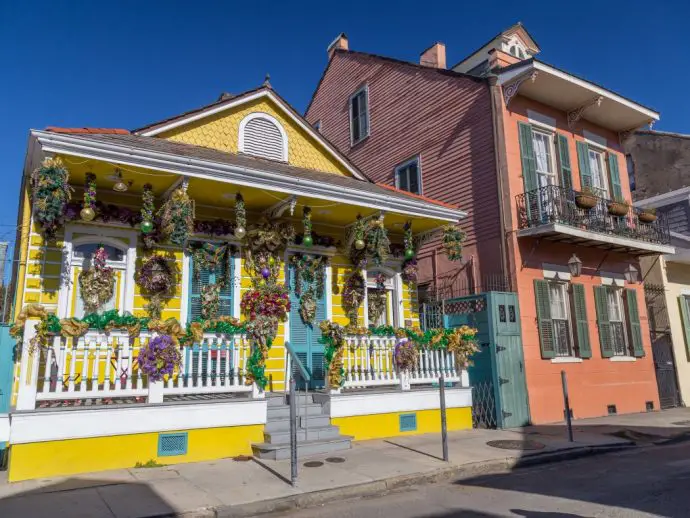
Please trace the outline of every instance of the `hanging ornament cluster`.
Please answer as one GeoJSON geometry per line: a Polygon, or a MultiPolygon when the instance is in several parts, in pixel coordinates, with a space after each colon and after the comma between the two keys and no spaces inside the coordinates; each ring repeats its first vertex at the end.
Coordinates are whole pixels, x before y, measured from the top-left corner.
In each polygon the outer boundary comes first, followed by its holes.
{"type": "Polygon", "coordinates": [[[381,266],[387,259],[390,253],[390,243],[384,223],[384,217],[381,213],[378,218],[373,219],[368,222],[366,235],[367,253],[372,259],[375,266],[381,266]]]}
{"type": "Polygon", "coordinates": [[[312,228],[312,220],[311,222],[312,214],[311,207],[305,206],[303,210],[303,237],[302,244],[306,247],[310,247],[313,245],[312,228]]]}
{"type": "Polygon", "coordinates": [[[445,253],[449,260],[454,261],[461,261],[463,256],[462,255],[463,245],[465,234],[453,224],[447,224],[443,230],[443,240],[442,245],[445,253]]]}
{"type": "Polygon", "coordinates": [[[143,186],[141,216],[142,220],[140,226],[141,232],[145,235],[150,234],[154,229],[154,209],[155,211],[153,189],[151,184],[148,183],[143,186]]]}
{"type": "Polygon", "coordinates": [[[69,173],[60,158],[46,158],[40,167],[33,171],[31,176],[32,198],[34,209],[34,219],[40,225],[44,238],[48,241],[54,240],[57,232],[64,224],[66,209],[71,197],[72,189],[69,184],[69,173]]]}
{"type": "Polygon", "coordinates": [[[237,193],[235,199],[235,227],[234,234],[237,239],[242,240],[246,235],[246,210],[245,203],[243,197],[240,193],[237,193]]]}
{"type": "Polygon", "coordinates": [[[366,282],[360,270],[356,268],[347,279],[343,288],[342,297],[342,303],[351,326],[357,327],[358,323],[359,309],[365,297],[365,288],[366,282]]]}
{"type": "Polygon", "coordinates": [[[405,223],[404,230],[404,239],[403,237],[404,245],[404,256],[405,260],[410,260],[415,257],[415,253],[413,240],[412,229],[412,225],[409,221],[405,223]]]}
{"type": "Polygon", "coordinates": [[[115,279],[113,269],[107,266],[108,255],[103,245],[99,245],[93,254],[91,266],[80,273],[79,278],[80,294],[84,305],[85,313],[94,313],[101,309],[103,305],[111,299],[114,293],[115,279]]]}
{"type": "Polygon", "coordinates": [[[141,268],[137,271],[136,280],[137,284],[143,289],[144,293],[149,299],[146,309],[150,318],[157,319],[161,317],[162,308],[165,297],[170,296],[176,284],[177,272],[175,268],[171,264],[175,265],[174,257],[170,258],[160,255],[152,255],[143,260],[141,268]]]}
{"type": "Polygon", "coordinates": [[[160,230],[162,237],[171,243],[178,246],[184,246],[193,230],[194,226],[194,204],[187,193],[186,188],[182,186],[173,191],[170,197],[164,204],[158,212],[158,216],[160,220],[160,230]]]}
{"type": "Polygon", "coordinates": [[[366,236],[366,229],[365,222],[360,214],[358,214],[353,230],[353,239],[350,254],[350,258],[353,264],[359,269],[364,269],[366,266],[366,244],[365,240],[366,236]]]}
{"type": "Polygon", "coordinates": [[[85,182],[83,200],[83,207],[80,212],[80,216],[83,221],[91,221],[95,218],[96,200],[96,175],[88,171],[85,176],[85,182]]]}
{"type": "Polygon", "coordinates": [[[299,313],[304,323],[309,325],[313,325],[316,315],[316,310],[317,300],[324,296],[325,288],[325,282],[326,278],[325,271],[326,267],[329,263],[328,257],[320,256],[315,257],[306,255],[295,255],[290,258],[290,263],[294,269],[294,292],[300,301],[299,313]]]}
{"type": "Polygon", "coordinates": [[[411,222],[408,221],[404,227],[404,235],[403,239],[404,247],[404,259],[401,272],[402,280],[406,282],[417,282],[418,274],[418,267],[414,245],[411,222]]]}
{"type": "Polygon", "coordinates": [[[377,288],[369,289],[367,294],[369,323],[378,325],[380,318],[385,314],[387,307],[387,301],[386,278],[383,273],[377,273],[375,279],[377,288]]]}

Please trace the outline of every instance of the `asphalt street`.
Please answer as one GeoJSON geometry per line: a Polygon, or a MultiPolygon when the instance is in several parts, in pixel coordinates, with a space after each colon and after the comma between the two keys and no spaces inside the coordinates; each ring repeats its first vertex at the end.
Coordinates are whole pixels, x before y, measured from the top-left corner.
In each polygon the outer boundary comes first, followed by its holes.
{"type": "Polygon", "coordinates": [[[332,518],[416,518],[420,517],[439,518],[484,518],[507,517],[544,518],[616,517],[690,517],[690,441],[673,445],[653,446],[620,453],[598,456],[516,470],[510,473],[484,476],[438,484],[417,486],[371,498],[331,503],[321,507],[279,514],[275,516],[295,518],[325,517],[332,518]]]}

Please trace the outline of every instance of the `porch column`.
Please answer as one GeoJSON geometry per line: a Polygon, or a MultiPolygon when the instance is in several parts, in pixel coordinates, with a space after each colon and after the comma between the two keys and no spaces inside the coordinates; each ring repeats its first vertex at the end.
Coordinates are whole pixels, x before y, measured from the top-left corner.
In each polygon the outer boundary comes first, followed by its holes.
{"type": "Polygon", "coordinates": [[[20,365],[20,374],[16,410],[35,410],[36,404],[38,369],[40,354],[39,349],[31,353],[31,341],[36,335],[36,331],[35,327],[38,322],[37,320],[26,320],[24,328],[20,365]]]}

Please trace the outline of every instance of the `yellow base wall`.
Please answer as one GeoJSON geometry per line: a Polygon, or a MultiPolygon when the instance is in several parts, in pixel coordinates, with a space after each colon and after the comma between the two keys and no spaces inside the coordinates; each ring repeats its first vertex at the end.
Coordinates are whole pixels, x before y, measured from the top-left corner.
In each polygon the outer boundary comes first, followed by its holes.
{"type": "MultiPolygon", "coordinates": [[[[407,412],[389,413],[335,418],[331,420],[333,425],[339,427],[341,434],[353,436],[355,440],[363,440],[433,433],[441,431],[441,424],[440,409],[407,412]],[[417,414],[417,431],[400,432],[399,415],[404,414],[412,414],[417,414]]],[[[471,407],[447,409],[447,429],[450,431],[468,429],[472,428],[471,407]]]]}
{"type": "Polygon", "coordinates": [[[32,479],[134,467],[137,462],[145,463],[150,460],[163,464],[171,464],[204,461],[241,455],[252,455],[251,443],[263,441],[263,425],[244,426],[186,430],[176,432],[188,432],[188,451],[186,455],[158,457],[158,432],[152,433],[43,442],[13,445],[11,449],[8,476],[10,482],[32,479]]]}

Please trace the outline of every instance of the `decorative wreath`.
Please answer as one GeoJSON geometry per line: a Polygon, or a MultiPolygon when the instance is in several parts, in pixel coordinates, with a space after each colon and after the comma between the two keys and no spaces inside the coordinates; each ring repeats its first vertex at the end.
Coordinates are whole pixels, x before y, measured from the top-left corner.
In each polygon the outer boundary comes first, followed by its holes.
{"type": "Polygon", "coordinates": [[[113,269],[107,266],[108,255],[105,249],[101,244],[94,253],[91,267],[81,272],[79,276],[80,293],[84,304],[85,313],[92,313],[96,312],[108,301],[112,298],[114,291],[115,279],[113,269]]]}
{"type": "Polygon", "coordinates": [[[166,375],[171,376],[174,372],[176,368],[179,369],[181,365],[181,355],[180,348],[172,337],[168,335],[159,335],[149,340],[140,350],[138,356],[138,362],[140,370],[147,375],[150,381],[161,381],[166,375]]]}

